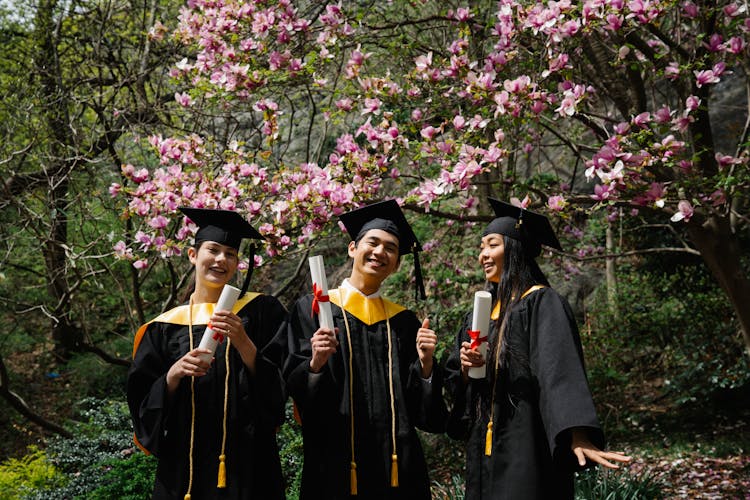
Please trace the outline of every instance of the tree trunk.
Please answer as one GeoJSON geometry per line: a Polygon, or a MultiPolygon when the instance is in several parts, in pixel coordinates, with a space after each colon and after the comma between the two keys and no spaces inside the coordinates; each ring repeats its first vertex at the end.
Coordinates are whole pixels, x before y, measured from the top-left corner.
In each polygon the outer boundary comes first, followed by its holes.
{"type": "MultiPolygon", "coordinates": [[[[611,313],[616,317],[618,317],[618,312],[616,296],[617,295],[616,284],[616,272],[615,259],[609,256],[606,260],[606,266],[605,270],[606,278],[606,283],[608,306],[611,313]]],[[[615,240],[611,222],[609,222],[606,231],[606,251],[608,255],[614,255],[615,251],[615,240]]]]}
{"type": "Polygon", "coordinates": [[[696,223],[688,225],[688,231],[692,241],[700,252],[702,257],[728,298],[733,308],[743,335],[746,350],[750,355],[750,282],[741,265],[741,246],[736,235],[732,232],[730,222],[728,217],[713,216],[700,225],[696,223]]]}
{"type": "Polygon", "coordinates": [[[69,183],[68,177],[77,164],[75,158],[70,159],[69,151],[76,150],[74,135],[70,127],[67,94],[63,87],[58,50],[59,25],[55,20],[57,0],[44,0],[38,4],[36,19],[36,72],[40,80],[45,123],[49,137],[53,139],[49,146],[46,159],[42,157],[42,169],[48,173],[49,218],[47,238],[42,247],[47,274],[47,286],[50,297],[53,301],[51,333],[56,357],[62,360],[68,360],[72,351],[79,342],[80,331],[71,322],[71,292],[67,278],[68,211],[69,183]]]}

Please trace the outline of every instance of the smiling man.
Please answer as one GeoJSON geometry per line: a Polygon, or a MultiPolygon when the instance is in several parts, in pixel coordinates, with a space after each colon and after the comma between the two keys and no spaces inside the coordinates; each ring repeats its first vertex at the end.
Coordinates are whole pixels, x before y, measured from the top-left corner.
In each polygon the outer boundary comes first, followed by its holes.
{"type": "MultiPolygon", "coordinates": [[[[422,449],[415,428],[431,432],[443,432],[447,413],[442,397],[442,371],[433,358],[437,337],[426,319],[421,322],[413,312],[382,297],[380,291],[383,281],[399,268],[401,255],[420,250],[419,243],[397,203],[392,200],[367,206],[340,216],[352,240],[348,246],[348,254],[352,259],[352,272],[339,288],[330,291],[328,298],[332,304],[335,330],[320,327],[316,316],[312,315],[313,295],[302,297],[290,311],[288,330],[289,355],[284,370],[287,387],[300,412],[304,442],[304,464],[300,498],[333,500],[350,498],[383,500],[388,499],[420,500],[430,498],[430,484],[422,449]]],[[[417,271],[417,284],[421,286],[421,277],[417,271]]]]}

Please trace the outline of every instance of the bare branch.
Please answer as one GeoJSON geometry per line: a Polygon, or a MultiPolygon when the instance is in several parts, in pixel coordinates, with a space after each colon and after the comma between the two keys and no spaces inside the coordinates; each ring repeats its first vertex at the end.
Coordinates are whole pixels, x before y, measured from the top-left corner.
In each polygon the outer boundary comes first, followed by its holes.
{"type": "Polygon", "coordinates": [[[58,434],[67,438],[72,438],[73,434],[68,431],[61,426],[50,421],[33,411],[23,399],[21,396],[11,390],[9,386],[9,380],[7,370],[1,355],[0,357],[0,396],[7,401],[9,405],[30,421],[38,425],[48,431],[58,434]]]}

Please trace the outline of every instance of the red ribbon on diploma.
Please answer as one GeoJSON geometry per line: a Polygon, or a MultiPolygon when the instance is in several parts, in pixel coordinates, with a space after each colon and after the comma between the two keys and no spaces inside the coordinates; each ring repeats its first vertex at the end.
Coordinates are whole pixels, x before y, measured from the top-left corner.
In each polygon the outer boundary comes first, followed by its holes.
{"type": "Polygon", "coordinates": [[[312,306],[311,317],[319,313],[320,309],[319,302],[329,302],[329,295],[323,295],[323,291],[322,288],[318,287],[317,283],[313,283],[313,299],[312,306]]]}
{"type": "Polygon", "coordinates": [[[469,329],[467,331],[472,341],[470,347],[473,349],[480,346],[483,342],[487,341],[488,337],[487,336],[481,337],[479,336],[482,331],[477,330],[473,330],[469,329]]]}
{"type": "MultiPolygon", "coordinates": [[[[218,342],[218,343],[222,343],[224,339],[224,335],[214,331],[213,334],[212,338],[218,342]]],[[[207,326],[207,328],[213,329],[212,325],[209,323],[207,326]]]]}

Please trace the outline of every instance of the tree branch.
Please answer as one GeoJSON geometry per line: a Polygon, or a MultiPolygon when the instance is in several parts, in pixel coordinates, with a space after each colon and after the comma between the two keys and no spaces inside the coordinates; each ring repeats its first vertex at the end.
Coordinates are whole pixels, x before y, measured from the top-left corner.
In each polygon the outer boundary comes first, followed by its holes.
{"type": "Polygon", "coordinates": [[[62,427],[46,419],[33,411],[19,395],[10,390],[7,370],[1,355],[0,358],[0,394],[9,404],[12,407],[31,422],[38,425],[44,429],[67,438],[72,438],[74,435],[62,427]]]}
{"type": "Polygon", "coordinates": [[[131,363],[129,359],[125,359],[116,357],[111,355],[102,349],[94,345],[85,342],[80,344],[80,348],[83,352],[87,352],[95,354],[107,363],[120,366],[129,367],[131,363]]]}

